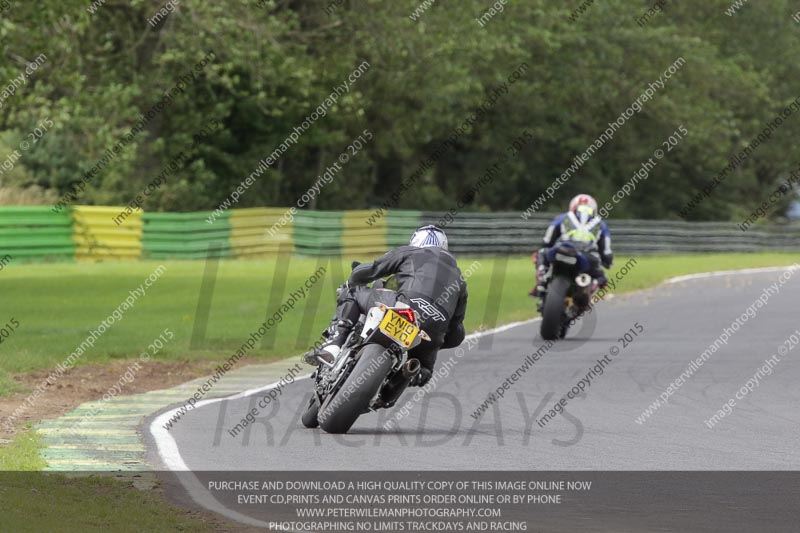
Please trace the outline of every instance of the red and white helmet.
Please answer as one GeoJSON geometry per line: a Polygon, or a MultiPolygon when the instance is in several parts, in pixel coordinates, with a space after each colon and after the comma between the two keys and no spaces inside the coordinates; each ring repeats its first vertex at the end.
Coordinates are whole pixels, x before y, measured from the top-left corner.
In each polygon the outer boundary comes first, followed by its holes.
{"type": "Polygon", "coordinates": [[[598,205],[595,199],[591,195],[583,194],[579,194],[573,198],[570,202],[569,207],[569,211],[575,212],[580,205],[588,205],[592,210],[596,214],[598,210],[598,205]]]}

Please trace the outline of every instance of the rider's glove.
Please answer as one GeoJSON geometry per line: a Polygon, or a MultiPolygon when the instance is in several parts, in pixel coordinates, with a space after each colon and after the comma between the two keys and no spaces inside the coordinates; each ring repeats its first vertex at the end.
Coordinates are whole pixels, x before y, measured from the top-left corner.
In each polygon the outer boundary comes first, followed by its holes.
{"type": "Polygon", "coordinates": [[[338,287],[336,291],[337,296],[337,300],[341,300],[342,297],[349,291],[351,287],[350,288],[349,280],[346,280],[343,284],[338,287]]]}

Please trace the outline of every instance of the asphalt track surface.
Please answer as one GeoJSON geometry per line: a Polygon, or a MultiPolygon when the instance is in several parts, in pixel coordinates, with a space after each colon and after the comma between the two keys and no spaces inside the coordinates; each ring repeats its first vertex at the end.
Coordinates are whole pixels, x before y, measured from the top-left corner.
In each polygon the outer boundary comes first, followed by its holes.
{"type": "MultiPolygon", "coordinates": [[[[542,357],[477,421],[470,415],[541,345],[537,323],[528,323],[483,338],[458,359],[447,378],[440,379],[432,392],[414,402],[414,388],[407,391],[394,410],[363,415],[348,435],[331,435],[303,428],[298,418],[310,394],[311,381],[302,378],[284,388],[276,403],[264,409],[259,420],[235,438],[228,434],[265,393],[207,404],[188,413],[170,432],[185,465],[192,470],[747,470],[800,470],[800,450],[797,445],[800,398],[800,346],[782,357],[772,373],[711,430],[704,423],[718,411],[799,326],[797,303],[800,299],[800,275],[789,279],[705,364],[642,425],[635,420],[676,378],[780,276],[780,271],[689,280],[617,297],[596,306],[594,332],[578,327],[542,357]],[[575,386],[614,345],[621,348],[603,374],[593,378],[583,397],[567,400],[566,413],[540,426],[534,421],[575,386]],[[414,404],[408,415],[387,430],[384,425],[408,399],[414,404]],[[618,339],[638,322],[645,330],[624,349],[618,339]]],[[[153,464],[164,464],[156,446],[151,446],[153,464]]],[[[442,350],[438,362],[448,361],[455,351],[442,350]]]]}
{"type": "MultiPolygon", "coordinates": [[[[800,299],[800,270],[784,284],[729,339],[671,398],[640,425],[635,419],[705,350],[781,276],[783,270],[689,279],[599,302],[593,314],[545,354],[476,421],[471,415],[543,342],[538,335],[538,322],[526,323],[481,338],[470,350],[468,344],[448,376],[418,402],[413,400],[415,389],[408,390],[394,410],[363,415],[347,436],[304,429],[298,420],[310,394],[311,381],[302,378],[282,389],[279,401],[261,412],[261,418],[236,437],[227,434],[264,395],[263,391],[205,403],[187,414],[168,434],[155,428],[165,420],[157,415],[145,421],[143,428],[151,463],[165,470],[218,471],[464,471],[487,470],[532,471],[800,471],[798,440],[800,393],[800,346],[782,356],[772,372],[711,430],[704,424],[746,383],[789,336],[799,329],[797,303],[800,299]],[[564,414],[541,426],[535,422],[576,385],[613,346],[619,350],[602,374],[595,377],[582,396],[568,400],[564,414]],[[414,407],[392,428],[383,427],[409,399],[414,407]],[[644,330],[624,347],[620,339],[638,323],[644,330]]],[[[796,495],[772,500],[783,508],[797,508],[796,495]]],[[[693,530],[715,530],[713,518],[693,523],[693,530]]],[[[439,363],[455,355],[453,349],[440,352],[439,363]]],[[[657,498],[659,486],[650,486],[647,498],[657,498]]],[[[772,523],[772,530],[783,530],[784,523],[772,523]]]]}

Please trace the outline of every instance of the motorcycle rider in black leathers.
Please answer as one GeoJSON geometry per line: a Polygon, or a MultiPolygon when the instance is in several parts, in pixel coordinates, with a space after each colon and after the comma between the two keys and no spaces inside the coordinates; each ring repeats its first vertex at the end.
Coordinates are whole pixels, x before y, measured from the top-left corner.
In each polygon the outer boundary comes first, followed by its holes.
{"type": "Polygon", "coordinates": [[[399,301],[407,304],[414,310],[422,328],[430,337],[432,341],[422,343],[409,351],[408,356],[419,360],[422,368],[411,386],[423,386],[430,380],[439,348],[456,348],[465,338],[464,319],[467,300],[466,284],[454,257],[447,250],[447,238],[442,230],[434,226],[424,226],[414,232],[409,245],[396,248],[370,263],[361,264],[354,268],[348,280],[338,290],[336,317],[324,335],[329,339],[319,347],[313,348],[305,354],[305,362],[314,365],[319,364],[321,359],[331,363],[339,353],[351,330],[361,315],[380,303],[391,306],[399,301]],[[397,291],[380,288],[368,288],[363,285],[394,274],[397,284],[397,291]]]}

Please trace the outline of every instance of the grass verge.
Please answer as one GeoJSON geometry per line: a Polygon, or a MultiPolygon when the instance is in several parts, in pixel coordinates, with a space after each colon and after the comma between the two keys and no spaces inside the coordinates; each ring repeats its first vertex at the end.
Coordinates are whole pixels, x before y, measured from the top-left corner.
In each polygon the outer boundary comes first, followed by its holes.
{"type": "MultiPolygon", "coordinates": [[[[349,272],[349,259],[318,259],[290,257],[282,259],[220,261],[215,276],[204,277],[205,263],[184,261],[15,265],[7,267],[0,282],[4,297],[5,315],[0,315],[0,325],[15,319],[20,325],[0,343],[0,396],[13,393],[14,382],[7,377],[11,374],[54,368],[76,350],[81,343],[162,263],[166,268],[163,275],[90,346],[77,359],[76,366],[133,358],[146,351],[167,327],[174,335],[153,358],[165,360],[224,360],[234,353],[268,316],[273,316],[293,292],[306,291],[248,355],[270,360],[299,354],[316,340],[334,312],[334,290],[349,272]],[[321,268],[326,269],[319,281],[305,288],[308,277],[321,268]],[[206,308],[208,325],[203,325],[206,308]]],[[[505,258],[460,258],[461,269],[473,273],[468,279],[469,301],[466,323],[468,331],[534,316],[534,302],[527,294],[533,284],[533,271],[529,257],[505,258]]],[[[614,291],[625,292],[655,285],[669,277],[705,271],[791,264],[794,258],[791,254],[719,254],[703,255],[638,257],[614,291]]],[[[619,258],[609,277],[630,259],[619,258]]]]}
{"type": "Polygon", "coordinates": [[[38,471],[44,468],[46,465],[45,461],[40,457],[40,451],[43,447],[40,436],[34,430],[29,430],[15,435],[11,442],[0,445],[0,472],[13,471],[38,471]]]}
{"type": "Polygon", "coordinates": [[[203,532],[220,531],[219,524],[195,515],[166,503],[158,492],[138,490],[131,483],[98,476],[69,476],[36,472],[0,472],[0,499],[3,503],[2,530],[7,531],[37,533],[43,531],[76,532],[167,532],[182,531],[203,532]]]}
{"type": "MultiPolygon", "coordinates": [[[[166,273],[81,358],[78,364],[101,363],[138,356],[167,327],[176,335],[155,357],[163,359],[221,359],[241,345],[250,332],[306,281],[309,275],[323,265],[328,271],[322,281],[314,285],[263,345],[258,346],[253,355],[268,358],[296,355],[312,342],[334,312],[333,290],[344,278],[349,261],[332,262],[290,257],[282,265],[275,260],[251,261],[221,261],[213,290],[204,294],[210,300],[208,325],[202,336],[195,329],[204,271],[202,262],[164,262],[166,273]]],[[[8,316],[0,317],[0,324],[14,317],[21,325],[0,347],[0,395],[10,393],[15,386],[8,374],[55,367],[162,262],[130,263],[33,265],[7,269],[2,281],[8,316]]],[[[12,531],[218,531],[222,525],[168,505],[157,492],[136,490],[131,484],[101,477],[70,477],[32,472],[45,466],[38,454],[42,444],[34,431],[18,434],[11,443],[0,447],[0,499],[4,504],[2,524],[12,531]]],[[[468,280],[470,295],[466,326],[470,330],[534,316],[534,302],[526,295],[532,284],[532,269],[529,258],[461,258],[462,269],[472,273],[468,280]]],[[[722,254],[698,256],[656,256],[618,259],[609,277],[621,275],[614,292],[626,292],[653,286],[670,277],[699,272],[792,264],[794,257],[788,254],[722,254]]]]}
{"type": "Polygon", "coordinates": [[[161,532],[186,531],[201,532],[240,530],[237,526],[172,506],[156,491],[146,491],[135,488],[131,480],[122,481],[103,475],[84,475],[70,476],[40,472],[46,465],[39,452],[43,447],[39,433],[30,429],[15,436],[11,442],[0,446],[0,499],[2,510],[0,531],[27,532],[55,531],[80,533],[87,532],[127,531],[134,532],[146,531],[161,532]]]}

